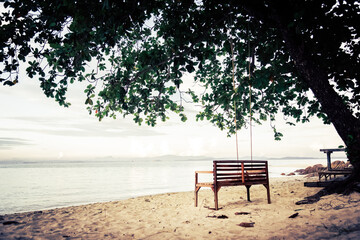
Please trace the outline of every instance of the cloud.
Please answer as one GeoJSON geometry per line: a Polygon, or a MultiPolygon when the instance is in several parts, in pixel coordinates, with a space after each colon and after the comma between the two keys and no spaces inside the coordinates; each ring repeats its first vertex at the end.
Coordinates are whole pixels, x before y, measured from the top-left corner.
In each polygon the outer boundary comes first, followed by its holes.
{"type": "Polygon", "coordinates": [[[146,126],[138,126],[133,122],[121,119],[115,120],[111,119],[99,122],[95,119],[90,118],[86,119],[77,118],[73,119],[54,117],[30,117],[12,117],[7,119],[13,123],[5,128],[0,128],[0,131],[13,132],[21,132],[22,134],[27,132],[57,136],[82,137],[118,137],[141,136],[149,136],[164,135],[157,129],[146,126]]]}
{"type": "Polygon", "coordinates": [[[11,149],[12,147],[26,145],[32,145],[27,141],[29,140],[18,138],[0,138],[0,149],[11,149]]]}

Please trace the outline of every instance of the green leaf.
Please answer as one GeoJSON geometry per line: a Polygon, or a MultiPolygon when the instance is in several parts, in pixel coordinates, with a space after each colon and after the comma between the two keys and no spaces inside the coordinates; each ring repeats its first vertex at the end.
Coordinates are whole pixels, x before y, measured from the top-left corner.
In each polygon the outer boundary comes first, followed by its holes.
{"type": "Polygon", "coordinates": [[[183,122],[187,121],[187,118],[185,114],[182,113],[178,115],[181,117],[181,121],[183,122]]]}
{"type": "Polygon", "coordinates": [[[13,86],[15,84],[13,82],[8,80],[9,81],[6,81],[2,84],[5,85],[13,86]]]}
{"type": "Polygon", "coordinates": [[[93,101],[89,98],[87,98],[85,102],[85,104],[93,105],[93,101]]]}

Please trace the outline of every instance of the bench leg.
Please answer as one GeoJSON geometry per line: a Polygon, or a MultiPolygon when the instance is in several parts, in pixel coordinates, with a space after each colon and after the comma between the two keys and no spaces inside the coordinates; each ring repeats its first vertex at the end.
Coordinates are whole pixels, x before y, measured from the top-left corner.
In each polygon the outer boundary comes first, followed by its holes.
{"type": "Polygon", "coordinates": [[[216,210],[218,210],[218,193],[220,189],[221,188],[213,188],[214,194],[215,209],[216,210]]]}
{"type": "Polygon", "coordinates": [[[195,207],[197,207],[198,203],[198,193],[201,187],[195,187],[195,207]]]}
{"type": "Polygon", "coordinates": [[[270,189],[269,185],[265,184],[264,185],[267,190],[267,194],[268,204],[272,203],[271,202],[270,195],[270,189]]]}
{"type": "Polygon", "coordinates": [[[215,210],[218,210],[218,192],[216,191],[214,191],[214,198],[215,210]]]}
{"type": "Polygon", "coordinates": [[[246,185],[247,191],[247,200],[250,201],[251,201],[250,198],[250,189],[251,185],[246,185]]]}

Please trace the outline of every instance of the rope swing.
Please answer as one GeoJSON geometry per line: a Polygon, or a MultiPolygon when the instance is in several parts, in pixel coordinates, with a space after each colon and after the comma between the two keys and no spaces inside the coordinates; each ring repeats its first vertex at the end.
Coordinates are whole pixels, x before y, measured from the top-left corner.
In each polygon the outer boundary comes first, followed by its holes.
{"type": "Polygon", "coordinates": [[[252,141],[252,93],[251,76],[251,58],[250,45],[250,41],[248,41],[248,46],[249,64],[248,68],[249,72],[249,96],[249,121],[250,127],[249,125],[250,133],[250,154],[251,160],[253,160],[253,156],[252,141]]]}
{"type": "MultiPolygon", "coordinates": [[[[250,160],[253,160],[252,138],[252,86],[250,82],[249,89],[249,115],[250,143],[250,160]]],[[[234,97],[237,93],[237,89],[235,83],[235,65],[234,52],[232,39],[230,39],[230,45],[232,61],[232,77],[233,83],[234,97]]],[[[238,142],[238,138],[237,131],[238,131],[237,124],[237,120],[236,116],[237,110],[235,98],[234,98],[233,102],[234,106],[234,114],[235,112],[234,120],[235,128],[236,144],[236,148],[237,160],[239,160],[238,142]]],[[[251,79],[251,62],[249,59],[249,83],[251,79]]],[[[248,43],[248,48],[249,58],[251,57],[250,48],[250,43],[248,43]]]]}
{"type": "MultiPolygon", "coordinates": [[[[236,95],[237,91],[235,84],[235,66],[233,44],[232,40],[230,38],[230,45],[232,57],[232,78],[233,82],[234,96],[236,95]]],[[[237,160],[239,160],[238,147],[238,143],[237,126],[236,109],[236,104],[235,97],[233,101],[234,103],[234,111],[235,115],[234,120],[235,127],[236,143],[236,148],[237,160]]]]}

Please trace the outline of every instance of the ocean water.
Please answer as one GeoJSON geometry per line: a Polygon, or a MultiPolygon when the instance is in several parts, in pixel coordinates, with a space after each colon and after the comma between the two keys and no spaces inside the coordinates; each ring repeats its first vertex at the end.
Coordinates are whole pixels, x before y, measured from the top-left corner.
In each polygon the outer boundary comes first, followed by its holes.
{"type": "MultiPolygon", "coordinates": [[[[194,185],[194,170],[212,170],[212,160],[143,160],[123,161],[73,162],[69,161],[15,162],[0,162],[0,214],[6,214],[20,212],[34,211],[69,206],[80,205],[90,203],[120,200],[141,196],[170,192],[193,191],[194,185]]],[[[281,159],[279,160],[269,160],[269,169],[270,177],[280,177],[282,173],[289,173],[301,168],[320,163],[326,165],[326,159],[281,159]]],[[[211,180],[211,174],[200,177],[201,181],[211,180]]]]}

